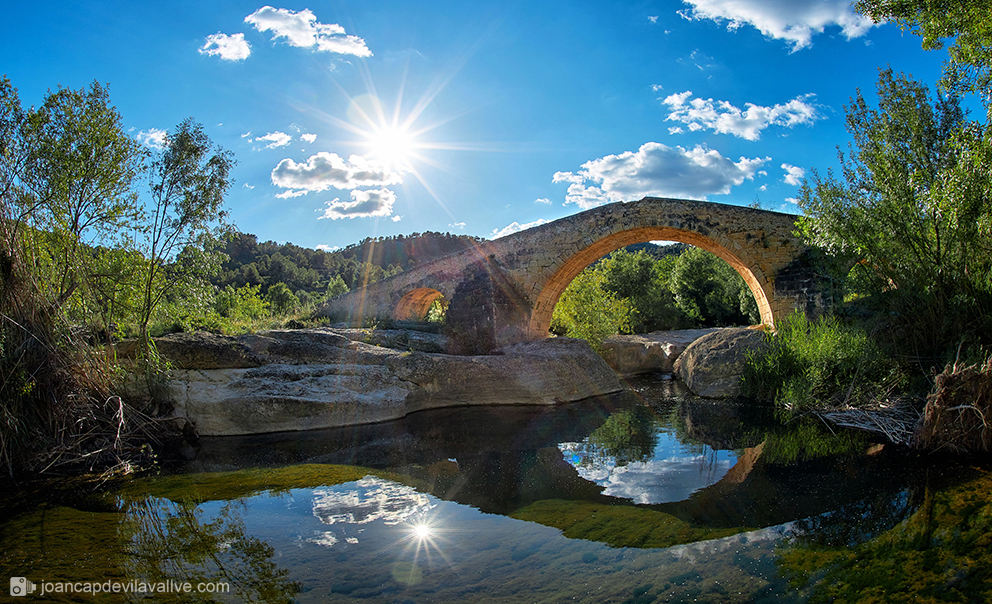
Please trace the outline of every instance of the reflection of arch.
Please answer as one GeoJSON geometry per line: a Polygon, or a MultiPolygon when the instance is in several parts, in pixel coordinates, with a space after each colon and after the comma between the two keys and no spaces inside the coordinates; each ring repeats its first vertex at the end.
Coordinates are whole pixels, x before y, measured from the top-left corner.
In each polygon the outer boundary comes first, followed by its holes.
{"type": "Polygon", "coordinates": [[[404,320],[423,321],[432,303],[443,295],[436,289],[426,287],[420,287],[405,294],[398,302],[392,313],[393,320],[404,320]]]}
{"type": "Polygon", "coordinates": [[[529,328],[529,336],[534,339],[546,337],[550,325],[554,307],[563,291],[582,270],[603,256],[622,247],[653,240],[676,241],[699,247],[716,255],[727,262],[742,277],[755,298],[760,314],[762,323],[770,326],[774,324],[773,314],[767,294],[754,274],[740,258],[725,247],[698,233],[671,227],[641,227],[618,232],[596,241],[566,258],[562,258],[562,264],[541,290],[536,301],[529,328]]]}

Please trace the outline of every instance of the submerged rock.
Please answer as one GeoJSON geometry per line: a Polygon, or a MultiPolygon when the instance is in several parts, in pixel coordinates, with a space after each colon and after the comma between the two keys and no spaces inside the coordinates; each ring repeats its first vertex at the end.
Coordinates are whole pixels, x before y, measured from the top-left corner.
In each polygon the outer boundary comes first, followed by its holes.
{"type": "Polygon", "coordinates": [[[699,338],[689,345],[676,361],[675,370],[679,377],[694,394],[706,398],[734,398],[740,394],[741,382],[748,351],[763,349],[766,345],[763,332],[757,329],[745,328],[730,328],[718,330],[699,338]]]}
{"type": "Polygon", "coordinates": [[[174,363],[171,391],[177,415],[193,422],[199,435],[230,435],[302,430],[372,423],[398,418],[422,409],[468,405],[500,405],[513,404],[546,405],[577,400],[624,389],[613,370],[583,340],[556,338],[516,344],[484,356],[459,356],[386,348],[352,340],[335,329],[277,330],[236,337],[204,334],[175,334],[157,341],[160,352],[174,363]]]}
{"type": "Polygon", "coordinates": [[[687,346],[697,339],[716,330],[711,328],[705,329],[658,331],[649,334],[617,335],[607,338],[602,345],[602,355],[605,361],[618,373],[625,376],[654,372],[669,373],[674,372],[674,362],[687,346]]]}

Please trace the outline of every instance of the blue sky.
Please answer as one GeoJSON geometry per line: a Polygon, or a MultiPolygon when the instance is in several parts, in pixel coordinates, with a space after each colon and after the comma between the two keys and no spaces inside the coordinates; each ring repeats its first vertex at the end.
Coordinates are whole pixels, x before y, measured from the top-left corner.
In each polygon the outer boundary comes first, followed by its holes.
{"type": "Polygon", "coordinates": [[[332,250],[367,237],[437,230],[491,237],[609,202],[658,195],[746,205],[758,200],[766,209],[794,212],[799,179],[813,167],[821,171],[836,165],[836,145],[847,145],[843,107],[859,87],[872,99],[879,68],[888,65],[933,85],[939,76],[943,54],[922,52],[919,39],[890,24],[874,26],[855,15],[843,0],[674,0],[648,2],[374,1],[242,2],[80,2],[6,3],[0,31],[0,63],[26,105],[39,105],[49,87],[82,88],[94,80],[106,83],[129,131],[147,145],[190,115],[198,120],[216,143],[234,152],[238,162],[227,205],[238,228],[264,239],[332,250]]]}

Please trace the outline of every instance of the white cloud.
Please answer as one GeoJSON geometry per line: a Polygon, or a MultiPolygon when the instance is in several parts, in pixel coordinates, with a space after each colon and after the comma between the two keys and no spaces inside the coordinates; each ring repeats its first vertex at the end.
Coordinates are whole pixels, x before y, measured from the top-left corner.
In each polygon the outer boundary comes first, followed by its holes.
{"type": "Polygon", "coordinates": [[[529,223],[522,224],[522,225],[515,221],[502,229],[493,229],[490,239],[496,239],[518,232],[547,223],[552,221],[544,219],[539,219],[529,223]]]}
{"type": "Polygon", "coordinates": [[[553,203],[551,200],[547,198],[539,198],[534,201],[534,203],[549,205],[553,203]]]}
{"type": "Polygon", "coordinates": [[[274,185],[282,188],[313,191],[322,191],[332,187],[339,189],[352,189],[358,187],[397,184],[403,181],[400,175],[378,164],[371,162],[362,156],[352,155],[347,161],[333,153],[321,152],[312,156],[304,163],[298,163],[288,158],[282,160],[272,171],[271,178],[274,185]]]}
{"type": "Polygon", "coordinates": [[[305,141],[309,143],[314,143],[318,135],[310,133],[305,133],[300,135],[300,138],[305,141]]]}
{"type": "Polygon", "coordinates": [[[276,9],[270,6],[264,6],[245,18],[245,22],[250,24],[260,32],[271,31],[274,39],[283,39],[292,46],[307,48],[339,54],[367,57],[373,55],[362,38],[352,35],[347,35],[343,27],[337,24],[324,24],[317,21],[315,15],[308,9],[297,12],[286,9],[276,9]]]}
{"type": "Polygon", "coordinates": [[[685,18],[691,20],[709,19],[721,23],[728,20],[728,30],[732,31],[746,24],[753,26],[767,37],[784,40],[790,44],[793,52],[812,45],[812,34],[822,33],[827,26],[838,26],[849,40],[862,36],[874,25],[870,19],[857,14],[851,7],[851,0],[752,0],[745,2],[738,0],[682,0],[692,7],[678,13],[685,18]]]}
{"type": "Polygon", "coordinates": [[[315,249],[320,250],[327,252],[332,252],[341,248],[338,246],[332,246],[324,244],[318,244],[315,249]]]}
{"type": "Polygon", "coordinates": [[[147,131],[139,131],[136,138],[139,143],[158,150],[165,149],[167,133],[165,130],[155,128],[151,128],[147,131]]]}
{"type": "Polygon", "coordinates": [[[579,184],[584,181],[584,177],[570,172],[563,172],[559,171],[554,174],[552,182],[556,183],[563,182],[567,182],[579,184]]]}
{"type": "Polygon", "coordinates": [[[668,131],[670,135],[682,134],[684,132],[682,128],[678,126],[668,127],[668,131]]]}
{"type": "Polygon", "coordinates": [[[277,194],[276,193],[275,197],[281,199],[286,199],[298,197],[307,195],[310,192],[307,190],[296,190],[290,189],[277,194]]]}
{"type": "Polygon", "coordinates": [[[398,222],[402,220],[403,216],[399,215],[395,215],[391,217],[391,220],[394,222],[398,222]]]}
{"type": "Polygon", "coordinates": [[[229,35],[218,33],[209,36],[205,39],[205,43],[197,52],[210,56],[218,56],[222,59],[232,61],[239,61],[247,58],[251,52],[249,43],[244,38],[244,34],[240,33],[229,35]]]}
{"type": "Polygon", "coordinates": [[[729,134],[752,141],[759,139],[762,130],[773,125],[791,128],[799,124],[811,124],[821,116],[814,106],[806,101],[816,95],[810,94],[800,96],[783,104],[779,104],[769,107],[747,103],[744,111],[725,101],[715,101],[711,99],[691,99],[692,91],[669,95],[661,102],[671,109],[666,121],[675,121],[687,124],[690,130],[695,131],[711,129],[718,133],[729,134]]]}
{"type": "Polygon", "coordinates": [[[784,178],[784,183],[796,186],[801,185],[801,180],[805,175],[805,170],[800,167],[793,166],[784,162],[780,167],[786,171],[784,178]]]}
{"type": "Polygon", "coordinates": [[[369,217],[382,217],[389,216],[392,212],[392,207],[396,198],[394,193],[390,190],[384,188],[369,190],[355,190],[351,191],[352,202],[343,202],[336,199],[327,203],[319,219],[335,219],[369,217]]]}
{"type": "Polygon", "coordinates": [[[463,229],[467,226],[465,222],[456,222],[458,223],[454,223],[448,224],[449,228],[462,229],[463,229]]]}
{"type": "Polygon", "coordinates": [[[252,190],[256,187],[253,185],[251,185],[247,182],[243,184],[243,188],[246,188],[250,190],[252,190]]]}
{"type": "Polygon", "coordinates": [[[292,136],[282,132],[276,131],[254,139],[254,142],[266,142],[270,144],[265,145],[265,148],[276,148],[288,145],[292,141],[292,136]]]}
{"type": "Polygon", "coordinates": [[[653,24],[656,24],[658,20],[659,17],[657,16],[648,16],[648,20],[653,24]]]}
{"type": "Polygon", "coordinates": [[[251,136],[251,131],[249,131],[240,135],[241,138],[247,138],[251,136]]]}
{"type": "Polygon", "coordinates": [[[636,152],[628,151],[618,155],[610,155],[584,163],[577,173],[559,172],[554,175],[553,182],[569,182],[565,204],[574,203],[584,210],[610,202],[635,200],[647,196],[682,197],[693,199],[705,199],[708,195],[729,193],[731,187],[753,178],[756,170],[770,158],[742,158],[734,162],[702,144],[688,150],[679,146],[671,147],[655,142],[647,142],[636,152]]]}

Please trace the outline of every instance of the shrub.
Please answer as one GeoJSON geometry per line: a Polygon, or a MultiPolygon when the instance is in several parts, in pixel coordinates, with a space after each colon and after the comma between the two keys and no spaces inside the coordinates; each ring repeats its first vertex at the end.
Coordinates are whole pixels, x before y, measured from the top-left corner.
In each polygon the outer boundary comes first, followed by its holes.
{"type": "Polygon", "coordinates": [[[812,321],[799,312],[779,321],[776,334],[768,334],[769,347],[764,353],[750,353],[744,376],[743,391],[747,396],[772,401],[783,411],[796,413],[820,407],[857,406],[885,397],[888,388],[897,384],[899,375],[894,362],[882,354],[875,342],[862,330],[843,325],[834,316],[812,321]]]}

